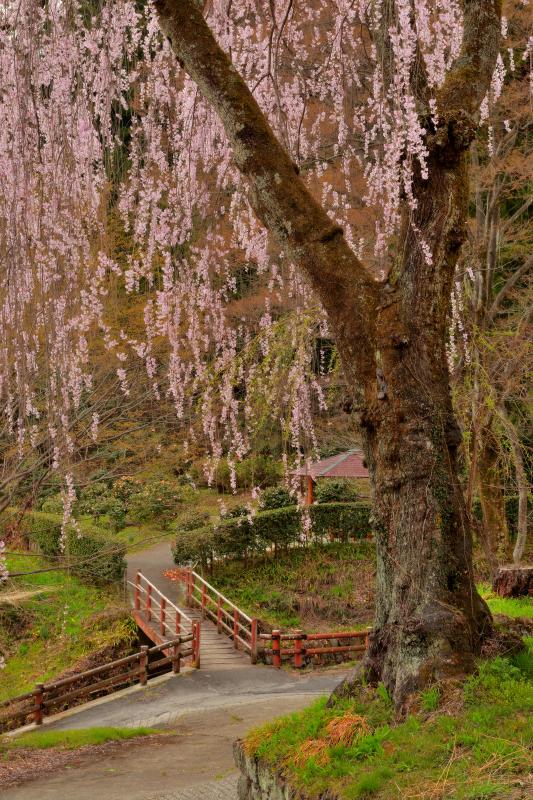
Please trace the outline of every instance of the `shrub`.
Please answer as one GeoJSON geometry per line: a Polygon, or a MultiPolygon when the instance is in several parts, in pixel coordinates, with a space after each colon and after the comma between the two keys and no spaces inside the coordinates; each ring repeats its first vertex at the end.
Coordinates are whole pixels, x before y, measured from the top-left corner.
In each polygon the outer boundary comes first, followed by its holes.
{"type": "MultiPolygon", "coordinates": [[[[258,512],[251,520],[242,516],[222,519],[214,525],[201,527],[194,530],[180,530],[173,552],[176,563],[181,564],[188,562],[200,563],[205,567],[220,559],[245,559],[254,555],[264,554],[268,550],[285,549],[300,542],[302,531],[302,510],[294,505],[258,512]]],[[[361,504],[332,503],[308,507],[313,527],[310,540],[321,540],[325,537],[345,540],[365,537],[370,529],[369,519],[370,507],[361,504]]]]}
{"type": "Polygon", "coordinates": [[[312,523],[312,533],[315,538],[327,537],[346,541],[352,538],[365,538],[371,530],[370,517],[370,507],[362,503],[350,503],[336,502],[313,505],[309,507],[312,523]]]}
{"type": "Polygon", "coordinates": [[[176,522],[177,531],[188,531],[198,529],[206,526],[210,520],[210,516],[208,512],[193,511],[179,516],[176,522]]]}
{"type": "Polygon", "coordinates": [[[138,480],[130,476],[123,476],[115,481],[112,487],[111,492],[114,497],[126,503],[132,495],[140,491],[142,487],[142,483],[138,480]]]}
{"type": "MultiPolygon", "coordinates": [[[[266,455],[258,455],[236,462],[235,466],[236,488],[248,488],[252,486],[266,487],[273,486],[279,483],[283,476],[283,466],[280,461],[266,455]]],[[[218,465],[215,475],[215,487],[222,492],[229,492],[233,490],[231,483],[231,472],[227,462],[224,458],[218,465]]],[[[195,484],[199,486],[207,485],[202,462],[196,460],[191,469],[191,476],[195,484]]]]}
{"type": "Polygon", "coordinates": [[[61,534],[62,520],[60,516],[39,512],[30,512],[25,516],[23,524],[30,539],[36,543],[44,556],[64,562],[68,558],[72,565],[72,571],[82,578],[101,583],[107,583],[122,580],[126,566],[125,559],[125,546],[91,525],[85,524],[81,525],[81,536],[72,526],[68,526],[64,552],[61,551],[61,534]]]}
{"type": "Polygon", "coordinates": [[[141,523],[156,520],[160,523],[162,527],[166,527],[172,518],[176,516],[178,508],[183,503],[185,488],[178,489],[168,481],[162,480],[147,484],[140,490],[130,496],[128,507],[131,515],[134,520],[141,523]]]}
{"type": "Polygon", "coordinates": [[[353,482],[348,479],[334,479],[325,478],[318,481],[315,488],[315,496],[317,503],[356,502],[358,498],[357,490],[353,482]]]}
{"type": "Polygon", "coordinates": [[[92,517],[94,522],[98,522],[100,517],[107,513],[107,509],[110,498],[107,485],[101,482],[90,484],[82,490],[79,506],[81,512],[92,517]]]}
{"type": "Polygon", "coordinates": [[[46,513],[58,514],[62,515],[63,511],[63,502],[61,494],[54,494],[45,499],[41,506],[41,510],[46,513]]]}
{"type": "Polygon", "coordinates": [[[126,507],[124,503],[118,499],[110,498],[107,503],[106,511],[110,524],[111,530],[116,533],[124,528],[126,524],[126,507]]]}
{"type": "Polygon", "coordinates": [[[221,518],[225,520],[242,518],[248,516],[249,510],[247,506],[243,505],[237,505],[230,509],[228,509],[221,513],[221,518]]]}
{"type": "Polygon", "coordinates": [[[268,510],[286,507],[294,504],[294,501],[286,487],[282,485],[267,488],[262,492],[260,500],[260,506],[261,510],[268,510]]]}

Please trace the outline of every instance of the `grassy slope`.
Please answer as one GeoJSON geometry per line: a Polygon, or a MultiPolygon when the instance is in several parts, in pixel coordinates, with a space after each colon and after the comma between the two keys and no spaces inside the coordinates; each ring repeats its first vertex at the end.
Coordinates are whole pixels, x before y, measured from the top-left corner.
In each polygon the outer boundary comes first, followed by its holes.
{"type": "Polygon", "coordinates": [[[244,569],[241,563],[234,562],[218,567],[213,577],[214,585],[248,613],[269,623],[287,627],[322,628],[363,626],[371,622],[373,614],[374,559],[372,545],[366,542],[357,542],[348,544],[334,543],[306,549],[293,549],[286,554],[265,559],[244,569]]]}
{"type": "Polygon", "coordinates": [[[245,748],[290,776],[291,782],[311,798],[317,798],[328,789],[339,800],[359,798],[390,800],[413,798],[461,800],[480,800],[530,797],[533,785],[529,776],[533,735],[533,638],[528,651],[510,659],[500,657],[479,663],[479,672],[461,686],[442,694],[437,686],[421,694],[418,711],[396,726],[392,706],[384,688],[366,689],[357,699],[340,701],[329,710],[324,697],[309,708],[251,732],[245,741],[245,748]],[[338,741],[342,733],[348,738],[338,741]]]}
{"type": "MultiPolygon", "coordinates": [[[[46,588],[46,592],[21,601],[14,606],[2,604],[0,618],[0,643],[8,653],[7,664],[1,674],[0,689],[0,700],[25,692],[41,680],[46,680],[66,669],[94,650],[127,641],[133,637],[134,629],[126,615],[121,612],[122,597],[115,592],[87,585],[60,570],[11,579],[0,595],[10,592],[46,588]],[[116,608],[116,613],[109,611],[116,608]]],[[[47,562],[36,556],[8,556],[9,572],[25,572],[45,567],[47,562]]]]}
{"type": "MultiPolygon", "coordinates": [[[[355,627],[373,623],[374,561],[373,546],[365,541],[347,544],[337,543],[317,546],[308,550],[295,550],[259,561],[244,568],[241,562],[230,562],[216,568],[212,581],[216,587],[250,615],[255,616],[272,625],[296,628],[331,629],[332,625],[343,627],[355,627]]],[[[533,598],[503,599],[492,593],[489,585],[481,584],[479,588],[493,614],[501,614],[513,617],[533,617],[533,598]]]]}

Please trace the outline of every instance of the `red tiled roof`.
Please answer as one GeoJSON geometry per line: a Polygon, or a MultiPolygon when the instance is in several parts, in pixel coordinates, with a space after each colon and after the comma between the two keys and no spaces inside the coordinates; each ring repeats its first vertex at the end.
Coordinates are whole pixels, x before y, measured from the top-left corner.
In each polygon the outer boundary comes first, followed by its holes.
{"type": "Polygon", "coordinates": [[[369,478],[369,474],[367,469],[363,463],[363,454],[361,450],[353,449],[310,464],[299,469],[296,474],[300,476],[310,476],[314,479],[325,477],[369,478]]]}

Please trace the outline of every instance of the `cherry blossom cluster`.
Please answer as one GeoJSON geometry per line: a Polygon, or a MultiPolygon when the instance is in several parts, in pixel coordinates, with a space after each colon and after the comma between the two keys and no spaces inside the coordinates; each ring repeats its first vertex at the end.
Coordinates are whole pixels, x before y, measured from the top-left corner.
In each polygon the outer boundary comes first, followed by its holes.
{"type": "MultiPolygon", "coordinates": [[[[297,453],[316,445],[312,414],[326,405],[313,341],[328,336],[325,318],[302,275],[257,222],[219,120],[176,61],[161,33],[153,7],[128,0],[113,0],[92,12],[79,0],[9,0],[0,13],[0,167],[3,193],[0,199],[0,249],[4,266],[0,278],[0,398],[9,434],[21,450],[38,446],[43,430],[52,443],[53,465],[64,472],[65,526],[69,521],[75,491],[69,465],[74,449],[73,420],[92,390],[91,352],[95,339],[103,343],[125,397],[130,393],[129,365],[140,358],[155,399],[169,395],[184,426],[195,420],[188,437],[201,435],[213,457],[211,475],[220,456],[227,456],[235,482],[235,463],[251,449],[254,435],[267,415],[280,423],[288,449],[297,453]],[[111,280],[144,298],[144,335],[136,337],[109,323],[107,310],[111,280]],[[108,226],[110,210],[117,214],[130,242],[125,264],[116,262],[108,226]]],[[[462,44],[462,18],[459,0],[316,0],[302,5],[290,0],[211,0],[206,9],[209,25],[240,71],[304,179],[340,225],[357,255],[374,261],[377,273],[385,266],[387,250],[398,229],[401,202],[414,209],[413,176],[427,177],[426,125],[439,123],[435,96],[462,44]],[[430,94],[418,90],[422,71],[430,94]]],[[[487,102],[496,100],[506,72],[500,59],[487,102]]],[[[89,411],[87,427],[91,438],[98,439],[99,415],[89,411]]],[[[432,250],[419,231],[421,248],[430,263],[432,250]]]]}

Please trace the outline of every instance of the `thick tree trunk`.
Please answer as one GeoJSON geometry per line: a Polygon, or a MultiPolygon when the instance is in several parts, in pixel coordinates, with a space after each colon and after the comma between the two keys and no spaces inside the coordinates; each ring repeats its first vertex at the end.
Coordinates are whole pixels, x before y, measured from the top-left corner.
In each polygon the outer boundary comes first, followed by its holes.
{"type": "Polygon", "coordinates": [[[500,564],[510,560],[510,542],[505,507],[505,499],[499,467],[499,457],[497,441],[491,431],[485,431],[482,436],[482,440],[477,465],[479,493],[482,515],[482,523],[486,542],[490,551],[493,562],[500,564]]]}

